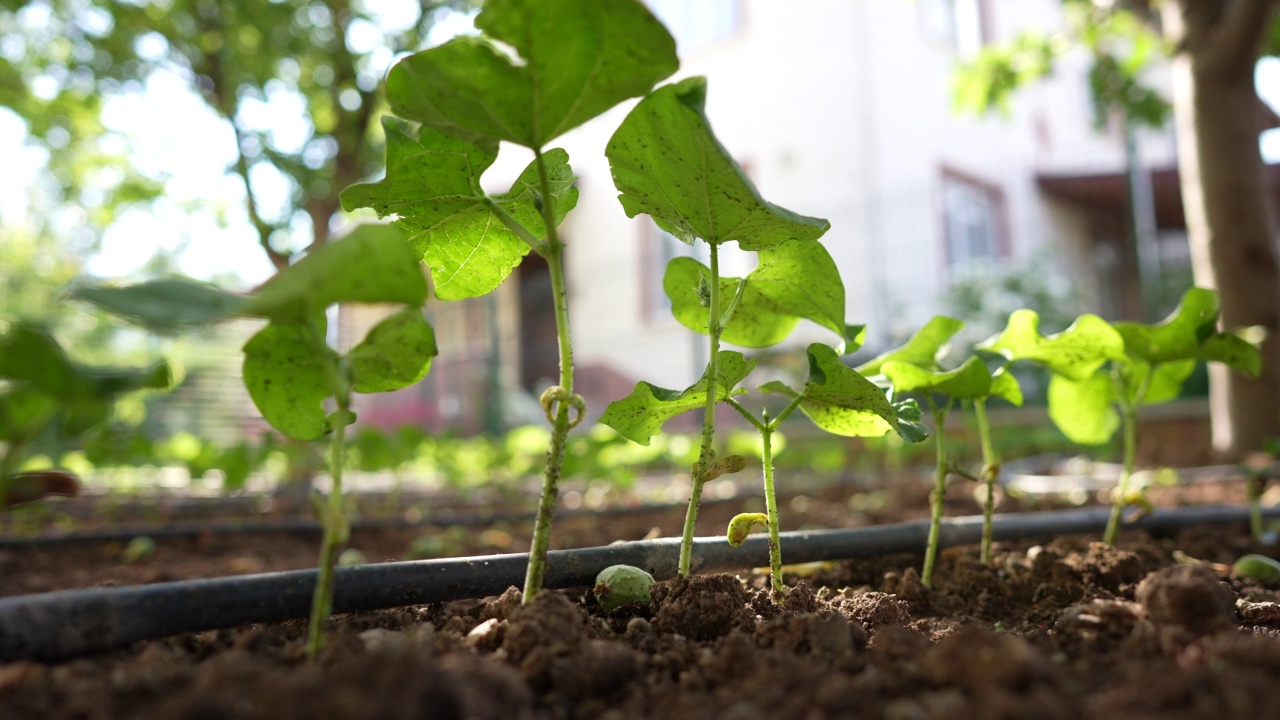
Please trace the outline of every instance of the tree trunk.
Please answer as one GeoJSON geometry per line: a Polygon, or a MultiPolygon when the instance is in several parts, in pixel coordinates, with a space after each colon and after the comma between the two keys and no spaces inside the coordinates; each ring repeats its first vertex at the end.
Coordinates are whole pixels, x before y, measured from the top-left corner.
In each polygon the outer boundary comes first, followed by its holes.
{"type": "Polygon", "coordinates": [[[1222,300],[1222,327],[1263,326],[1269,335],[1263,347],[1263,374],[1250,380],[1215,363],[1209,367],[1214,449],[1229,459],[1260,448],[1266,438],[1280,436],[1280,281],[1269,187],[1259,149],[1258,99],[1253,76],[1263,37],[1274,19],[1275,0],[1179,0],[1165,5],[1165,31],[1178,49],[1173,59],[1174,107],[1179,141],[1179,169],[1196,285],[1216,289],[1222,300]]]}

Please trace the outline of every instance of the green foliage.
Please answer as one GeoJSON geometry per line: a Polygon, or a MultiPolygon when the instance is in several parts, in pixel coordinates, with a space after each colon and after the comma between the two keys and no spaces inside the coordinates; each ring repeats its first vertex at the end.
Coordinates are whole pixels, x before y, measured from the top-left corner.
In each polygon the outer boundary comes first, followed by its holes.
{"type": "Polygon", "coordinates": [[[678,68],[673,39],[643,4],[630,0],[489,0],[475,22],[486,38],[463,37],[404,59],[388,74],[386,92],[394,113],[466,139],[504,140],[535,149],[625,100],[641,95],[678,68]],[[518,61],[502,53],[490,40],[503,42],[518,54],[518,61]]]}
{"type": "Polygon", "coordinates": [[[743,250],[761,250],[778,246],[790,240],[815,240],[831,227],[826,220],[802,216],[763,200],[746,175],[712,133],[704,112],[706,78],[695,77],[655,90],[632,110],[612,137],[606,150],[621,203],[628,217],[648,213],[661,228],[690,245],[697,238],[714,245],[736,240],[743,250]]]}
{"type": "Polygon", "coordinates": [[[776,380],[761,387],[762,391],[782,394],[794,399],[799,397],[799,409],[818,427],[830,433],[847,437],[877,437],[893,432],[913,443],[928,437],[928,430],[921,424],[919,408],[912,399],[895,403],[887,397],[884,389],[869,381],[858,372],[842,363],[834,349],[815,342],[808,347],[809,377],[801,394],[776,380]]]}
{"type": "MultiPolygon", "coordinates": [[[[526,168],[509,192],[490,199],[480,188],[480,177],[498,156],[497,142],[482,140],[475,144],[453,138],[427,127],[417,127],[391,117],[383,118],[388,140],[386,179],[376,183],[351,186],[341,194],[345,209],[371,207],[381,216],[398,215],[397,224],[407,231],[409,246],[432,270],[436,296],[443,300],[453,300],[484,295],[497,288],[530,250],[528,241],[494,218],[490,208],[494,203],[535,237],[545,236],[537,160],[526,168]]],[[[542,157],[552,190],[557,223],[576,205],[578,194],[566,152],[557,149],[542,157]]]]}
{"type": "Polygon", "coordinates": [[[167,278],[121,287],[102,285],[84,285],[71,288],[70,297],[96,306],[108,312],[131,321],[158,333],[173,333],[214,323],[242,311],[246,301],[244,297],[224,291],[212,285],[183,278],[167,278]]]}
{"type": "Polygon", "coordinates": [[[394,303],[419,306],[427,299],[427,283],[396,228],[377,225],[361,225],[340,242],[315,249],[294,265],[279,273],[256,294],[241,310],[243,314],[265,317],[275,321],[310,323],[316,314],[335,304],[347,302],[364,303],[394,303]]]}
{"type": "Polygon", "coordinates": [[[1089,0],[1063,0],[1067,23],[1063,31],[1053,35],[1036,32],[1022,32],[1007,43],[987,45],[972,58],[958,64],[953,79],[953,97],[958,108],[974,112],[998,109],[1008,115],[1012,95],[1024,86],[1051,74],[1058,59],[1077,46],[1083,46],[1093,57],[1089,78],[1097,127],[1103,127],[1112,112],[1118,112],[1130,122],[1151,127],[1160,127],[1167,121],[1171,106],[1155,89],[1144,83],[1142,73],[1154,60],[1170,51],[1154,24],[1144,14],[1150,9],[1126,7],[1119,3],[1100,4],[1089,0]]]}
{"type": "Polygon", "coordinates": [[[949,351],[948,341],[963,328],[964,322],[945,316],[935,316],[916,332],[901,346],[882,354],[858,367],[858,372],[867,375],[873,375],[880,372],[884,364],[894,361],[906,363],[926,369],[936,370],[941,368],[940,361],[949,351]]]}
{"type": "Polygon", "coordinates": [[[77,437],[109,419],[115,399],[123,394],[146,389],[167,389],[172,383],[172,376],[167,363],[159,362],[144,368],[120,368],[87,366],[72,360],[51,335],[41,328],[19,323],[0,335],[0,380],[7,381],[0,388],[0,438],[9,443],[10,451],[28,440],[56,417],[60,418],[61,431],[67,437],[77,437]]]}
{"type": "Polygon", "coordinates": [[[1027,311],[1010,320],[1010,328],[981,347],[1003,353],[1012,360],[1029,359],[1055,371],[1049,387],[1050,415],[1066,435],[1081,444],[1104,444],[1122,424],[1117,408],[1134,410],[1142,406],[1175,400],[1197,361],[1217,361],[1246,374],[1257,374],[1261,361],[1258,349],[1238,334],[1217,332],[1219,301],[1216,293],[1202,288],[1190,288],[1172,314],[1159,324],[1119,322],[1111,326],[1092,316],[1084,316],[1065,332],[1044,339],[1036,333],[1034,313],[1027,311]]]}
{"type": "MultiPolygon", "coordinates": [[[[659,387],[644,381],[637,383],[631,394],[621,400],[611,403],[599,421],[615,430],[621,435],[646,446],[667,420],[691,410],[706,406],[711,384],[706,373],[698,382],[682,390],[673,390],[659,387]]],[[[721,402],[733,395],[747,392],[737,386],[754,368],[757,361],[744,358],[741,353],[728,351],[720,353],[717,375],[714,380],[716,401],[721,402]]]]}
{"type": "Polygon", "coordinates": [[[999,396],[1014,405],[1022,405],[1022,392],[1016,380],[1005,368],[999,368],[993,374],[979,357],[971,356],[961,366],[949,371],[929,370],[903,361],[890,361],[883,365],[882,372],[891,382],[896,392],[939,393],[958,400],[973,400],[999,396]]]}
{"type": "MultiPolygon", "coordinates": [[[[774,345],[786,339],[802,318],[810,319],[843,337],[845,333],[844,319],[845,291],[837,269],[827,250],[818,242],[790,241],[775,247],[760,250],[758,266],[745,278],[720,278],[721,296],[737,296],[737,302],[722,331],[721,339],[739,346],[756,348],[774,345]]],[[[672,313],[685,327],[704,334],[708,333],[707,306],[698,289],[710,283],[710,269],[693,258],[675,258],[668,265],[662,285],[671,302],[672,313]]]]}
{"type": "Polygon", "coordinates": [[[1021,309],[1011,314],[1004,331],[977,345],[977,349],[1002,355],[1010,361],[1028,360],[1044,366],[1056,374],[1070,378],[1081,379],[1091,376],[1107,362],[1124,359],[1125,343],[1118,331],[1100,317],[1090,314],[1082,315],[1065,331],[1046,337],[1041,335],[1038,330],[1040,319],[1036,311],[1021,309]]]}

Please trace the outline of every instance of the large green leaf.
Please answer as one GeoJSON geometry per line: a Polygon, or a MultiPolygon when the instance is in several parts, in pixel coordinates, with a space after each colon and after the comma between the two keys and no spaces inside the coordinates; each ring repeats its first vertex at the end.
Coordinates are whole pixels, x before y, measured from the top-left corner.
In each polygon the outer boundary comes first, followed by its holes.
{"type": "Polygon", "coordinates": [[[886,352],[859,366],[856,370],[865,375],[873,375],[880,372],[884,364],[893,361],[903,362],[923,368],[934,370],[940,369],[939,361],[948,352],[950,339],[965,326],[963,321],[945,316],[934,316],[901,346],[886,352]]]}
{"type": "Polygon", "coordinates": [[[1123,390],[1127,393],[1128,402],[1138,405],[1149,405],[1168,402],[1177,398],[1181,393],[1183,384],[1193,371],[1196,364],[1196,360],[1184,360],[1163,362],[1154,366],[1143,360],[1133,360],[1120,369],[1123,390]],[[1147,385],[1143,391],[1143,382],[1147,385]],[[1141,390],[1142,397],[1137,396],[1141,390]]]}
{"type": "Polygon", "coordinates": [[[906,362],[894,360],[885,363],[879,370],[892,381],[895,392],[941,393],[953,398],[972,400],[999,396],[1015,405],[1021,405],[1023,397],[1016,379],[1002,367],[993,375],[981,359],[971,356],[959,367],[949,371],[932,370],[906,362]]]}
{"type": "Polygon", "coordinates": [[[31,435],[42,428],[54,417],[58,410],[58,404],[55,398],[30,386],[21,385],[0,393],[0,440],[10,441],[31,435]]]}
{"type": "Polygon", "coordinates": [[[1256,377],[1261,371],[1261,354],[1256,345],[1234,333],[1217,332],[1220,304],[1217,292],[1194,286],[1186,292],[1174,312],[1162,322],[1152,325],[1129,322],[1117,322],[1116,328],[1124,338],[1126,349],[1132,357],[1154,364],[1200,359],[1222,363],[1240,372],[1256,377]]]}
{"type": "MultiPolygon", "coordinates": [[[[499,286],[531,248],[489,211],[479,178],[498,156],[496,142],[484,141],[474,145],[426,127],[418,127],[395,118],[383,117],[387,138],[387,169],[384,181],[352,186],[341,194],[344,209],[371,207],[382,217],[395,214],[408,234],[409,247],[431,268],[434,292],[440,299],[453,300],[484,295],[499,286]]],[[[545,236],[536,160],[522,172],[510,192],[491,198],[537,238],[545,236]]],[[[566,152],[557,148],[542,155],[551,187],[557,224],[576,205],[578,194],[566,152]]]]}
{"type": "Polygon", "coordinates": [[[1040,319],[1036,312],[1028,309],[1020,309],[1011,314],[1005,329],[1000,333],[978,345],[977,349],[1004,355],[1011,361],[1028,360],[1044,366],[1054,373],[1075,380],[1082,380],[1092,375],[1108,361],[1125,359],[1125,342],[1117,328],[1096,315],[1088,314],[1082,315],[1066,330],[1047,337],[1040,335],[1038,328],[1040,319]]]}
{"type": "Polygon", "coordinates": [[[249,340],[244,348],[243,379],[250,396],[265,419],[281,433],[298,440],[311,440],[321,437],[327,430],[324,403],[336,390],[330,380],[332,369],[338,367],[339,357],[324,343],[323,322],[317,321],[313,324],[286,322],[271,322],[249,340]]]}
{"type": "Polygon", "coordinates": [[[831,227],[826,220],[799,215],[763,200],[750,180],[712,133],[704,111],[706,78],[696,77],[657,89],[631,110],[606,147],[618,196],[628,217],[648,213],[660,227],[690,245],[697,237],[714,245],[736,240],[743,250],[758,250],[775,247],[790,240],[815,240],[831,227]]]}
{"type": "Polygon", "coordinates": [[[1155,364],[1175,360],[1195,359],[1199,356],[1201,344],[1214,334],[1220,310],[1220,305],[1217,293],[1203,288],[1191,287],[1183,296],[1178,306],[1169,317],[1159,323],[1147,324],[1132,322],[1116,322],[1115,327],[1124,340],[1126,350],[1131,357],[1155,364]]]}
{"type": "Polygon", "coordinates": [[[362,393],[384,392],[396,390],[416,383],[428,374],[432,360],[438,353],[433,329],[423,316],[421,308],[411,306],[387,317],[370,329],[363,341],[347,353],[354,391],[362,393]]]}
{"type": "MultiPolygon", "coordinates": [[[[809,378],[805,385],[799,409],[818,427],[833,434],[850,437],[868,437],[881,436],[892,431],[914,440],[918,433],[904,431],[892,404],[886,396],[885,391],[842,362],[834,349],[820,343],[813,343],[807,349],[810,366],[809,378]]],[[[794,398],[798,393],[779,382],[772,382],[760,387],[762,391],[780,393],[794,398]]]]}
{"type": "Polygon", "coordinates": [[[671,35],[638,0],[487,0],[475,23],[488,37],[510,46],[520,57],[513,60],[484,39],[464,37],[405,58],[393,67],[387,79],[387,97],[395,113],[461,137],[506,140],[535,149],[626,99],[643,95],[656,83],[676,71],[678,64],[671,35]]]}
{"type": "Polygon", "coordinates": [[[165,389],[172,385],[172,375],[167,364],[161,361],[142,368],[123,368],[87,366],[71,360],[53,337],[42,329],[31,325],[16,325],[0,337],[0,379],[13,381],[17,384],[25,384],[65,403],[81,399],[106,399],[119,394],[144,389],[165,389]]]}
{"type": "MultiPolygon", "coordinates": [[[[846,328],[844,321],[844,287],[836,267],[825,248],[819,242],[790,242],[759,252],[759,265],[745,278],[721,278],[720,293],[726,303],[738,292],[739,284],[745,283],[739,302],[721,334],[722,341],[746,347],[766,347],[780,342],[789,335],[801,318],[809,319],[831,330],[843,338],[846,328]]],[[[681,257],[671,261],[664,276],[664,289],[671,300],[673,314],[683,325],[696,332],[707,333],[708,309],[699,294],[699,288],[710,284],[710,270],[695,259],[681,257]]]]}
{"type": "MultiPolygon", "coordinates": [[[[708,376],[705,372],[703,377],[695,384],[683,390],[673,390],[659,387],[643,381],[637,384],[630,395],[609,405],[599,422],[613,428],[621,435],[642,445],[648,445],[652,437],[658,433],[667,420],[690,410],[705,407],[709,389],[708,376]]],[[[715,396],[719,402],[734,394],[746,392],[737,387],[756,365],[756,359],[747,360],[740,352],[722,351],[718,354],[715,396]]]]}
{"type": "Polygon", "coordinates": [[[1115,384],[1108,374],[1096,374],[1080,380],[1073,380],[1063,375],[1055,374],[1051,377],[1048,391],[1049,416],[1064,434],[1073,442],[1089,445],[1106,444],[1120,426],[1120,418],[1115,408],[1116,396],[1115,384]]]}
{"type": "Polygon", "coordinates": [[[96,285],[84,285],[73,288],[70,294],[73,298],[91,303],[109,312],[139,324],[154,332],[169,333],[218,322],[238,313],[248,300],[243,296],[226,292],[214,286],[184,278],[168,278],[124,286],[96,285]]]}
{"type": "Polygon", "coordinates": [[[427,298],[426,281],[416,259],[406,245],[401,230],[391,225],[361,225],[342,239],[312,250],[300,261],[277,274],[241,311],[246,314],[293,322],[304,322],[332,304],[344,302],[395,303],[420,306],[427,298]]]}

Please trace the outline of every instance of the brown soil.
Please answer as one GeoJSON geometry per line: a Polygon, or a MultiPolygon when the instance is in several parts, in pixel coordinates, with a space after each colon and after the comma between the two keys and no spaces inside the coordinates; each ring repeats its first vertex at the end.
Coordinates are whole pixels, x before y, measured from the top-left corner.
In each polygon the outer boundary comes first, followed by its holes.
{"type": "MultiPolygon", "coordinates": [[[[0,718],[607,718],[1078,718],[1273,717],[1280,674],[1280,586],[1232,576],[1224,564],[1256,550],[1243,527],[1195,528],[1164,537],[1129,531],[1116,549],[1084,536],[997,546],[992,565],[979,564],[974,547],[943,552],[931,590],[919,582],[920,555],[905,554],[794,569],[786,599],[774,600],[761,573],[703,576],[656,585],[651,604],[604,612],[586,589],[544,593],[525,607],[514,588],[501,597],[335,617],[329,647],[316,665],[303,659],[304,622],[249,626],[140,643],[128,650],[58,664],[0,663],[0,718]]],[[[315,562],[314,537],[282,536],[208,536],[163,541],[153,559],[124,564],[120,545],[88,544],[0,552],[0,594],[308,567],[315,562]]],[[[813,525],[845,525],[921,516],[924,492],[912,484],[882,507],[846,490],[783,502],[784,530],[813,525]]],[[[555,547],[581,546],[679,531],[679,512],[611,519],[575,518],[559,526],[555,547]]],[[[520,550],[528,528],[517,525],[462,533],[437,532],[452,553],[520,550]]],[[[352,537],[370,561],[401,558],[419,531],[387,530],[352,537]]],[[[737,501],[705,509],[699,524],[709,534],[737,511],[759,509],[737,501]]],[[[947,514],[973,513],[967,487],[958,484],[947,514]]],[[[1199,501],[1238,497],[1239,488],[1223,485],[1217,498],[1196,487],[1199,501]]]]}

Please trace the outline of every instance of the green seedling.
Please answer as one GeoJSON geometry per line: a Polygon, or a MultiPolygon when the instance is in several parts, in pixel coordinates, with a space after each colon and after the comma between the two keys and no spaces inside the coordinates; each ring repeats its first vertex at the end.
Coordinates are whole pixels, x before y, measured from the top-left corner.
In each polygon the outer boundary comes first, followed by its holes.
{"type": "Polygon", "coordinates": [[[1275,479],[1277,474],[1276,460],[1280,455],[1280,440],[1272,438],[1264,443],[1265,451],[1249,454],[1240,465],[1240,469],[1245,478],[1247,498],[1248,498],[1251,534],[1256,542],[1264,544],[1274,544],[1276,540],[1276,531],[1266,529],[1263,519],[1261,498],[1269,482],[1275,479]]]}
{"type": "Polygon", "coordinates": [[[597,576],[593,592],[600,606],[606,611],[612,611],[625,605],[634,604],[648,604],[650,600],[650,591],[655,579],[647,572],[637,567],[625,565],[613,565],[602,570],[597,576]]]}
{"type": "Polygon", "coordinates": [[[381,216],[396,215],[416,256],[431,268],[436,296],[448,300],[482,296],[496,289],[531,249],[546,260],[550,274],[557,329],[560,379],[540,399],[552,430],[524,590],[524,602],[529,602],[542,587],[552,519],[569,431],[580,422],[587,408],[575,391],[562,242],[556,228],[578,201],[567,153],[546,147],[554,139],[629,98],[642,95],[678,68],[673,39],[642,3],[632,0],[489,0],[475,20],[484,37],[463,37],[404,58],[389,71],[385,94],[396,117],[383,119],[387,137],[387,175],[381,182],[350,187],[341,195],[344,209],[372,208],[381,216]],[[480,175],[495,161],[502,140],[532,149],[535,157],[509,192],[491,197],[480,188],[480,175]],[[501,43],[519,57],[514,58],[494,43],[501,43]]]}
{"type": "Polygon", "coordinates": [[[437,351],[433,331],[421,312],[427,297],[426,279],[398,229],[389,226],[367,225],[358,228],[342,240],[321,246],[276,276],[253,296],[244,299],[191,281],[167,280],[159,294],[155,282],[125,287],[81,288],[78,296],[157,330],[192,326],[195,322],[216,322],[231,313],[267,319],[267,324],[244,345],[243,379],[250,396],[266,420],[281,433],[300,442],[328,437],[332,488],[327,499],[313,492],[312,509],[324,530],[307,643],[307,654],[314,659],[325,643],[323,624],[331,611],[337,555],[350,536],[343,505],[342,488],[346,428],[356,419],[350,408],[352,394],[390,391],[414,384],[425,376],[437,351]],[[334,304],[352,302],[397,304],[404,307],[373,326],[362,341],[342,356],[328,346],[326,310],[334,304]],[[210,306],[202,313],[191,309],[204,303],[210,306]],[[182,287],[191,291],[183,300],[182,287]]]}
{"type": "Polygon", "coordinates": [[[843,335],[844,289],[826,251],[815,241],[830,228],[826,220],[798,215],[763,200],[758,191],[714,135],[705,114],[706,80],[697,76],[654,91],[629,113],[609,142],[606,151],[621,204],[629,218],[646,213],[661,228],[685,243],[706,242],[709,252],[709,265],[685,257],[671,261],[663,279],[676,318],[690,329],[708,336],[708,364],[700,380],[684,390],[669,390],[641,381],[629,396],[608,406],[600,421],[644,446],[668,419],[694,409],[703,409],[700,452],[691,472],[691,494],[684,525],[678,571],[684,577],[690,575],[694,532],[703,484],[723,471],[715,454],[715,406],[744,391],[738,386],[757,364],[737,352],[720,350],[722,341],[756,348],[781,341],[802,318],[808,318],[843,335]],[[746,278],[721,278],[719,267],[721,246],[736,241],[740,249],[759,253],[760,265],[746,278]]]}
{"type": "Polygon", "coordinates": [[[945,422],[950,409],[958,402],[969,401],[973,407],[982,453],[982,467],[975,478],[985,487],[984,518],[980,554],[981,562],[990,563],[995,480],[999,472],[999,464],[986,411],[986,402],[994,396],[1019,406],[1023,398],[1016,378],[1003,366],[992,370],[978,357],[970,356],[960,366],[950,370],[944,370],[939,362],[949,351],[948,341],[964,326],[961,320],[937,315],[901,347],[881,355],[858,368],[862,373],[881,373],[888,379],[896,392],[922,394],[930,408],[935,427],[935,485],[931,500],[931,523],[921,581],[930,588],[938,550],[942,504],[947,476],[954,471],[967,476],[948,462],[945,440],[945,422]]]}
{"type": "Polygon", "coordinates": [[[1046,367],[1053,373],[1048,391],[1049,413],[1054,422],[1072,441],[1090,446],[1108,442],[1118,428],[1123,431],[1123,467],[1103,541],[1113,545],[1127,507],[1141,501],[1129,492],[1129,482],[1134,468],[1137,439],[1137,413],[1141,407],[1175,400],[1198,361],[1221,362],[1238,371],[1256,376],[1262,367],[1258,348],[1240,334],[1218,331],[1219,299],[1214,291],[1193,287],[1185,293],[1174,313],[1158,324],[1119,322],[1111,325],[1093,315],[1082,316],[1068,330],[1046,338],[1038,332],[1039,317],[1030,309],[1013,313],[1005,330],[978,346],[982,350],[1000,353],[1011,361],[1028,360],[1046,367]]]}
{"type": "Polygon", "coordinates": [[[159,362],[144,368],[117,368],[88,366],[72,360],[48,331],[34,324],[17,323],[0,335],[0,442],[5,447],[0,455],[0,507],[36,499],[52,491],[74,494],[74,479],[67,475],[17,475],[24,454],[36,438],[50,430],[66,440],[78,438],[107,423],[111,417],[117,397],[139,390],[163,390],[172,386],[172,375],[167,363],[159,362]]]}
{"type": "Polygon", "coordinates": [[[1280,580],[1280,561],[1265,555],[1255,554],[1247,554],[1236,561],[1233,566],[1234,573],[1242,577],[1246,577],[1265,582],[1272,582],[1280,580]]]}
{"type": "MultiPolygon", "coordinates": [[[[731,545],[740,545],[753,526],[762,525],[768,530],[772,584],[776,593],[786,592],[782,571],[783,565],[779,533],[779,516],[774,477],[773,436],[781,423],[797,408],[820,429],[835,435],[850,437],[879,437],[893,431],[909,442],[920,442],[928,436],[928,430],[919,424],[920,411],[914,400],[895,402],[884,390],[841,362],[837,351],[818,342],[808,347],[809,373],[807,382],[799,392],[777,380],[760,387],[762,392],[779,394],[789,398],[789,404],[773,418],[765,408],[758,418],[731,396],[726,401],[759,431],[761,437],[766,513],[741,514],[731,520],[726,538],[731,545]]],[[[859,339],[862,335],[861,327],[849,333],[859,339]]]]}

